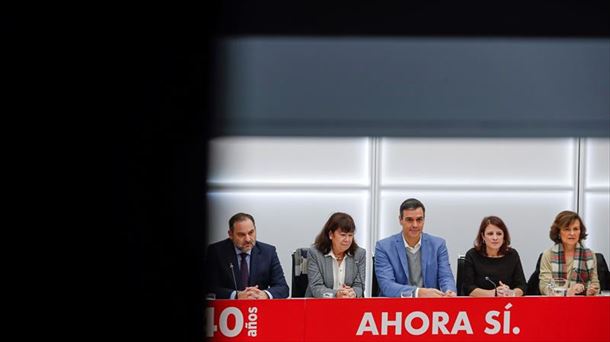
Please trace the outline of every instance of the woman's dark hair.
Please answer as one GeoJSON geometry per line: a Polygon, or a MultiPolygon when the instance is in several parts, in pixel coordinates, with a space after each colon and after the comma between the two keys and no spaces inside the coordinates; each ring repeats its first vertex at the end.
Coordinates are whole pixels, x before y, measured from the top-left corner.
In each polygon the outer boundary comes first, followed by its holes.
{"type": "Polygon", "coordinates": [[[566,210],[559,213],[556,217],[550,229],[549,235],[550,239],[556,243],[561,243],[560,232],[562,228],[567,227],[575,221],[573,220],[579,220],[580,224],[580,231],[579,242],[585,239],[588,235],[586,232],[586,228],[583,221],[580,216],[576,213],[571,211],[566,210]]]}
{"type": "MultiPolygon", "coordinates": [[[[332,214],[315,240],[314,247],[324,254],[326,254],[330,252],[332,246],[332,242],[328,236],[339,228],[342,232],[351,233],[355,232],[356,228],[353,220],[351,216],[345,213],[337,212],[332,214]]],[[[350,247],[346,252],[353,255],[358,246],[354,238],[350,247]]]]}
{"type": "Polygon", "coordinates": [[[480,227],[478,231],[477,236],[474,242],[474,247],[477,252],[482,255],[487,255],[486,250],[486,246],[483,237],[485,230],[490,224],[496,226],[501,229],[504,235],[503,243],[499,249],[498,254],[501,255],[506,255],[509,250],[511,240],[510,239],[510,235],[507,228],[505,224],[499,217],[495,216],[488,216],[483,218],[481,222],[480,227]]]}

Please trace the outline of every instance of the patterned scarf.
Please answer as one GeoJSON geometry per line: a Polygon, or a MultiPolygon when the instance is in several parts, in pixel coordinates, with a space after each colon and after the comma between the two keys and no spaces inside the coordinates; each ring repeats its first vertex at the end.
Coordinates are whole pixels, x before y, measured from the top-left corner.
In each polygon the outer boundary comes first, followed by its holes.
{"type": "MultiPolygon", "coordinates": [[[[579,243],[576,244],[574,255],[573,268],[570,279],[568,279],[570,284],[577,283],[581,283],[588,287],[591,281],[590,276],[591,272],[593,272],[593,266],[594,262],[593,258],[593,254],[590,249],[586,248],[579,243]]],[[[565,254],[562,243],[556,243],[551,249],[551,260],[552,274],[553,278],[566,279],[568,271],[565,258],[565,254]]]]}

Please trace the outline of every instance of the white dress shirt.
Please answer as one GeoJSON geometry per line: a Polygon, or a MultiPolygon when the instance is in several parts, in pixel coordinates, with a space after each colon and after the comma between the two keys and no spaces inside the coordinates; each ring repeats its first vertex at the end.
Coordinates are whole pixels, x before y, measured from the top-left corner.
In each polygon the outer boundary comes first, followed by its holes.
{"type": "Polygon", "coordinates": [[[332,250],[325,255],[333,258],[333,290],[340,289],[345,282],[345,258],[347,254],[344,254],[343,260],[340,264],[332,250]]]}

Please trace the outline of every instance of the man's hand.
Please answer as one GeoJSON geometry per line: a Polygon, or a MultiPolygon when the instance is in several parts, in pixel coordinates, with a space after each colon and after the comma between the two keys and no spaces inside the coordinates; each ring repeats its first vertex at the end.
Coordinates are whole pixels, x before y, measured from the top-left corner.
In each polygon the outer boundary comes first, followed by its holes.
{"type": "Polygon", "coordinates": [[[262,290],[258,289],[258,285],[254,286],[245,288],[243,291],[239,291],[238,294],[237,298],[240,299],[269,299],[269,298],[266,292],[262,290]]]}
{"type": "Polygon", "coordinates": [[[419,288],[418,295],[418,297],[423,298],[433,298],[442,297],[446,294],[437,289],[433,288],[419,288]]]}
{"type": "Polygon", "coordinates": [[[250,290],[249,292],[247,287],[245,290],[237,292],[237,299],[256,299],[255,295],[250,290]]]}
{"type": "Polygon", "coordinates": [[[444,294],[445,297],[456,297],[457,295],[457,293],[451,290],[447,290],[444,294]]]}

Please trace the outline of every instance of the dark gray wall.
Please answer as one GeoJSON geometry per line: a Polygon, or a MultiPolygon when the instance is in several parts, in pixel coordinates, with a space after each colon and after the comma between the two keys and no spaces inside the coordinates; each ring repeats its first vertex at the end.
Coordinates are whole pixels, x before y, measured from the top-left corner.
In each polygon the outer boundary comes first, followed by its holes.
{"type": "Polygon", "coordinates": [[[225,39],[222,45],[219,90],[220,104],[216,124],[219,133],[227,135],[430,136],[610,136],[610,40],[606,38],[569,39],[551,38],[357,38],[251,37],[225,39]]]}

